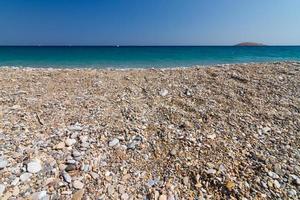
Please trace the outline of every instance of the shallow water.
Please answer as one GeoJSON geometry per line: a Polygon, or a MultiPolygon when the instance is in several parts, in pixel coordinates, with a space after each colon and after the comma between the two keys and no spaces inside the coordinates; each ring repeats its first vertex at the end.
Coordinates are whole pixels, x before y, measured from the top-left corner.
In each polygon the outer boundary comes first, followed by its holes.
{"type": "Polygon", "coordinates": [[[35,67],[57,67],[61,68],[78,67],[113,68],[137,68],[160,67],[171,67],[201,65],[233,63],[260,62],[289,60],[300,61],[300,46],[273,46],[251,47],[215,46],[190,46],[142,47],[90,47],[77,46],[55,47],[46,47],[0,47],[0,66],[12,66],[35,67]]]}

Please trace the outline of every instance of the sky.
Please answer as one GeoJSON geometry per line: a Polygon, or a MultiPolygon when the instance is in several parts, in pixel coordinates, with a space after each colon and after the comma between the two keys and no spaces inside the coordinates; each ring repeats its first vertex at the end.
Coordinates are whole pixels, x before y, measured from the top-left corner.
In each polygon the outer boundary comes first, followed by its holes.
{"type": "Polygon", "coordinates": [[[263,43],[270,45],[300,45],[300,0],[0,0],[0,45],[230,45],[246,41],[263,43]]]}

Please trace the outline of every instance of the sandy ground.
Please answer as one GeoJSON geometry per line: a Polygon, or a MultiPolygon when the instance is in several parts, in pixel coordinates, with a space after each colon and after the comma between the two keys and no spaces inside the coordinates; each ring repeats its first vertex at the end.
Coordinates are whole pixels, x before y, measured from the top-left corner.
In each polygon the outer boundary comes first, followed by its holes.
{"type": "Polygon", "coordinates": [[[166,200],[191,199],[300,199],[300,63],[294,62],[276,62],[278,63],[244,64],[165,70],[157,69],[117,71],[113,70],[77,69],[18,69],[0,68],[0,199],[153,199],[166,200]]]}

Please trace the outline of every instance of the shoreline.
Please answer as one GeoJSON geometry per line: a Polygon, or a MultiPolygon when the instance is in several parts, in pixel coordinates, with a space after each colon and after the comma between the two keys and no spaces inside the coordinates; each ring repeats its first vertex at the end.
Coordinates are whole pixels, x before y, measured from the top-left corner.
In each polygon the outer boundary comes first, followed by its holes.
{"type": "Polygon", "coordinates": [[[291,64],[299,64],[300,62],[299,60],[284,60],[282,61],[275,61],[257,62],[253,62],[231,63],[224,63],[216,64],[198,65],[184,66],[164,67],[140,67],[136,68],[132,67],[133,68],[127,67],[123,68],[105,67],[65,67],[38,67],[10,66],[0,65],[0,71],[1,69],[30,70],[51,70],[49,71],[57,70],[61,71],[66,70],[86,70],[107,71],[128,71],[157,70],[174,70],[187,69],[208,68],[215,68],[213,67],[221,68],[233,66],[239,66],[244,65],[242,66],[252,65],[273,64],[280,64],[278,63],[286,64],[290,63],[291,64]]]}
{"type": "Polygon", "coordinates": [[[299,199],[300,175],[300,61],[232,64],[221,66],[156,69],[127,69],[123,70],[91,69],[1,68],[0,69],[0,199],[37,199],[39,195],[49,199],[120,199],[125,200],[146,199],[173,200],[194,198],[203,199],[299,199]]]}

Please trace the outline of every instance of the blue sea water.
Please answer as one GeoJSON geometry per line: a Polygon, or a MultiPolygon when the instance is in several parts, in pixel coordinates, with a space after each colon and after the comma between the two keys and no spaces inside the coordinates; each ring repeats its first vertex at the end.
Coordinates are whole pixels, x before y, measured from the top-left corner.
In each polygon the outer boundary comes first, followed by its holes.
{"type": "Polygon", "coordinates": [[[83,67],[90,68],[133,68],[166,67],[184,67],[196,65],[208,65],[215,64],[236,63],[257,62],[280,61],[287,60],[300,61],[300,46],[271,46],[249,47],[227,46],[170,46],[148,47],[115,47],[75,46],[53,47],[40,46],[30,47],[2,46],[0,49],[0,66],[47,67],[70,68],[74,67],[79,68],[83,67]]]}

